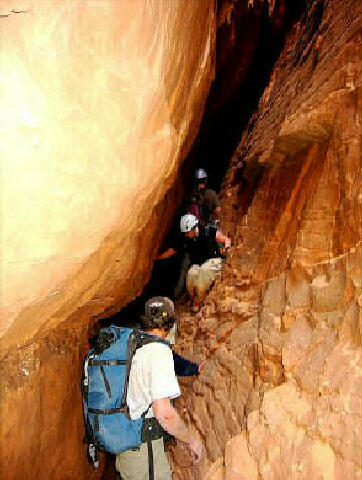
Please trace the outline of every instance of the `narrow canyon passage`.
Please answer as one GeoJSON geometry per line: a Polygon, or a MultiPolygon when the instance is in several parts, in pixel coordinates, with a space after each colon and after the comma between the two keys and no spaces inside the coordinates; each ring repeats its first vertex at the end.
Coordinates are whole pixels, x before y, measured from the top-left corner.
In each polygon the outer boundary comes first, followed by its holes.
{"type": "Polygon", "coordinates": [[[155,259],[170,231],[176,231],[182,205],[196,167],[208,169],[210,186],[218,190],[221,201],[221,226],[232,242],[220,275],[197,313],[192,312],[186,295],[176,305],[179,330],[176,349],[188,359],[207,362],[200,376],[180,379],[182,395],[174,404],[187,424],[203,442],[206,454],[196,466],[182,442],[169,449],[174,480],[217,480],[362,479],[362,409],[361,352],[362,301],[361,2],[357,0],[252,0],[118,0],[46,0],[4,0],[0,11],[2,23],[2,183],[1,408],[0,478],[6,480],[116,479],[112,456],[102,454],[100,468],[94,471],[85,454],[80,378],[88,341],[103,324],[113,321],[123,325],[139,316],[147,296],[166,292],[177,275],[177,265],[163,270],[155,259]]]}

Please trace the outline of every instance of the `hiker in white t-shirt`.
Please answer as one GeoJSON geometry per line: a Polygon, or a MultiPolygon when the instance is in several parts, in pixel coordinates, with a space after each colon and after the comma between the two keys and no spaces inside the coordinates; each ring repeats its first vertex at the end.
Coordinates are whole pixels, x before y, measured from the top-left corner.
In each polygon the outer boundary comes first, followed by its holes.
{"type": "MultiPolygon", "coordinates": [[[[173,407],[170,400],[177,397],[181,394],[174,368],[174,362],[172,352],[167,342],[162,340],[144,345],[138,349],[133,357],[128,384],[127,401],[131,419],[145,418],[144,425],[157,434],[152,437],[152,441],[142,443],[141,447],[118,454],[116,458],[116,468],[121,475],[123,480],[171,480],[172,475],[164,449],[164,436],[168,434],[187,444],[196,457],[196,462],[201,458],[203,448],[201,443],[189,430],[181,419],[178,413],[173,407]]],[[[155,336],[159,339],[165,339],[175,320],[173,302],[165,297],[153,297],[145,303],[145,314],[142,318],[142,327],[147,333],[155,336]]]]}

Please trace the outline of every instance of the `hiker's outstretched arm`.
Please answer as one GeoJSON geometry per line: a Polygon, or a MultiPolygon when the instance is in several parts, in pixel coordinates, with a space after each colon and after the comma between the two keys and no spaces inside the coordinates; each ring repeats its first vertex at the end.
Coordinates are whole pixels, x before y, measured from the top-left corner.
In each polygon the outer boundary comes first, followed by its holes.
{"type": "Polygon", "coordinates": [[[196,363],[192,362],[178,354],[174,351],[172,351],[174,363],[175,374],[178,376],[190,376],[197,375],[199,372],[199,365],[196,363]]]}
{"type": "Polygon", "coordinates": [[[177,253],[177,251],[173,248],[168,248],[167,250],[163,251],[163,252],[158,254],[156,257],[157,260],[165,259],[169,258],[177,253]]]}
{"type": "Polygon", "coordinates": [[[182,420],[178,413],[171,404],[169,397],[155,400],[152,404],[154,414],[161,425],[167,432],[183,442],[188,444],[191,450],[195,453],[197,462],[201,457],[203,448],[201,443],[190,431],[182,420]]]}

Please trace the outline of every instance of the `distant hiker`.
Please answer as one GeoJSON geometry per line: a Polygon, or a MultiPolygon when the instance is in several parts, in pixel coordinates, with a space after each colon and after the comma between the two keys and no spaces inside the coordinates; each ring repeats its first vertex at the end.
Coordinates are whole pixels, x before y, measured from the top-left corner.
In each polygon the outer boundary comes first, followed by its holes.
{"type": "Polygon", "coordinates": [[[167,343],[162,341],[167,335],[175,320],[173,302],[166,297],[154,297],[146,302],[144,315],[141,320],[143,330],[150,336],[157,337],[159,341],[146,344],[137,349],[132,361],[129,378],[127,397],[127,403],[131,419],[145,418],[149,423],[159,424],[160,438],[145,442],[137,449],[128,450],[117,455],[116,460],[116,468],[124,480],[145,480],[149,479],[164,480],[171,480],[172,475],[164,449],[163,431],[186,443],[195,455],[197,461],[201,457],[203,448],[201,443],[188,429],[171,403],[171,399],[180,396],[180,390],[175,373],[173,355],[167,343]]]}
{"type": "Polygon", "coordinates": [[[198,219],[200,226],[205,226],[216,221],[220,212],[220,202],[216,193],[214,190],[206,188],[207,184],[207,172],[202,168],[200,168],[195,171],[195,186],[190,196],[186,210],[189,213],[194,215],[198,219]]]}
{"type": "Polygon", "coordinates": [[[170,248],[158,256],[158,258],[167,258],[178,253],[180,256],[180,271],[178,280],[174,292],[174,298],[178,299],[187,285],[187,290],[190,296],[194,301],[195,310],[196,310],[214,281],[220,273],[221,269],[223,254],[221,253],[220,244],[227,248],[231,245],[229,240],[215,225],[208,225],[204,227],[199,227],[199,222],[195,215],[191,214],[186,214],[181,217],[180,222],[180,228],[181,236],[178,243],[174,248],[170,248]]]}

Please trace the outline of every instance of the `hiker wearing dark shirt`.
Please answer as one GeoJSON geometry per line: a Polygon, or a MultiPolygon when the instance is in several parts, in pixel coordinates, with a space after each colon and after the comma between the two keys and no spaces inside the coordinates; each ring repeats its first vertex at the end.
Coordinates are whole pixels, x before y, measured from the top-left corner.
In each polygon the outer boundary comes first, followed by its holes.
{"type": "MultiPolygon", "coordinates": [[[[209,225],[200,228],[198,220],[193,214],[186,214],[181,217],[180,222],[180,226],[181,236],[174,248],[170,248],[158,256],[159,259],[164,259],[169,257],[178,253],[180,257],[181,261],[179,277],[174,292],[174,298],[178,298],[181,295],[185,288],[189,271],[192,266],[197,267],[200,269],[207,270],[207,280],[205,284],[205,275],[203,275],[204,280],[202,282],[204,290],[209,288],[219,272],[221,268],[221,260],[223,256],[220,251],[218,243],[221,238],[225,239],[221,232],[219,232],[215,226],[209,225]],[[216,258],[215,262],[210,261],[216,258]]],[[[193,291],[189,290],[190,297],[193,298],[193,291]]]]}
{"type": "Polygon", "coordinates": [[[222,256],[218,245],[216,241],[216,235],[217,231],[216,227],[210,225],[205,228],[199,228],[197,224],[195,226],[196,228],[195,235],[186,235],[189,233],[186,229],[185,225],[188,220],[192,224],[196,224],[196,217],[191,218],[193,215],[184,215],[181,219],[180,225],[182,234],[183,234],[179,243],[178,250],[182,259],[181,262],[180,272],[178,281],[174,291],[174,297],[177,298],[181,295],[185,288],[186,284],[187,275],[192,265],[201,265],[211,258],[221,258],[222,256]]]}
{"type": "Polygon", "coordinates": [[[198,220],[201,227],[215,222],[220,212],[220,202],[216,193],[214,190],[206,188],[207,184],[207,174],[205,170],[200,168],[195,171],[195,186],[189,198],[187,209],[187,213],[193,214],[198,220]]]}

